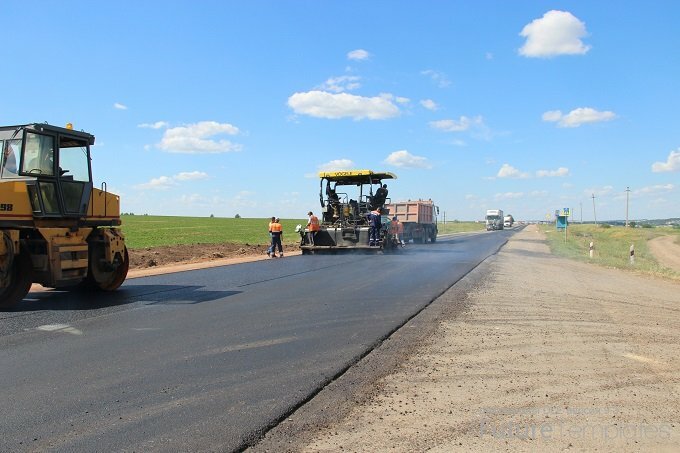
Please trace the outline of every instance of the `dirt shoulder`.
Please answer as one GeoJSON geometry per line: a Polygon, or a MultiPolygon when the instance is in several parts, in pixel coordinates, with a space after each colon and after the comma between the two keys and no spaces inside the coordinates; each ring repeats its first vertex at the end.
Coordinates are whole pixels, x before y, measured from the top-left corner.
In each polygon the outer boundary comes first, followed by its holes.
{"type": "Polygon", "coordinates": [[[661,265],[669,268],[677,272],[680,272],[680,245],[674,242],[677,236],[668,235],[655,238],[648,242],[649,249],[661,265]]]}
{"type": "MultiPolygon", "coordinates": [[[[532,226],[513,237],[489,266],[490,272],[484,283],[468,292],[464,311],[440,319],[435,332],[391,374],[386,375],[353,399],[359,402],[342,421],[325,426],[305,447],[294,447],[308,452],[326,451],[560,451],[572,449],[583,451],[676,451],[680,440],[680,284],[552,257],[542,235],[532,226]]],[[[453,306],[462,304],[453,287],[441,300],[453,306]]]]}

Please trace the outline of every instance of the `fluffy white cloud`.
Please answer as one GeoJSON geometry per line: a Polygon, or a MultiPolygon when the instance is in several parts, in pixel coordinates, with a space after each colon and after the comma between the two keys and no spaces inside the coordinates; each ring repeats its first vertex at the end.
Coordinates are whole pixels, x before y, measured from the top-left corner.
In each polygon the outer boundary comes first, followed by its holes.
{"type": "Polygon", "coordinates": [[[179,181],[199,180],[206,179],[209,177],[207,173],[198,171],[191,172],[181,172],[173,177],[179,181]]]}
{"type": "Polygon", "coordinates": [[[433,82],[437,84],[438,87],[443,88],[447,87],[451,85],[450,81],[445,74],[438,71],[431,70],[427,70],[421,71],[421,74],[430,78],[433,82]]]}
{"type": "Polygon", "coordinates": [[[392,153],[383,161],[387,164],[398,167],[407,168],[419,168],[430,169],[432,167],[427,158],[413,155],[406,150],[400,150],[392,153]]]}
{"type": "Polygon", "coordinates": [[[121,103],[116,102],[113,106],[115,109],[122,110],[127,110],[128,108],[127,106],[121,103]]]}
{"type": "Polygon", "coordinates": [[[592,195],[595,195],[596,199],[598,197],[605,197],[611,195],[613,191],[613,186],[609,185],[598,188],[593,188],[584,190],[584,195],[588,197],[592,197],[592,195]]]}
{"type": "Polygon", "coordinates": [[[677,187],[676,185],[669,183],[670,184],[665,184],[649,186],[638,189],[633,191],[633,194],[638,195],[646,195],[664,193],[670,192],[674,191],[677,187]]]}
{"type": "Polygon", "coordinates": [[[569,169],[565,167],[560,167],[556,170],[540,170],[536,171],[536,177],[540,178],[547,177],[564,177],[569,175],[569,169]]]}
{"type": "Polygon", "coordinates": [[[320,86],[322,90],[331,91],[337,93],[354,90],[360,87],[362,85],[358,82],[362,79],[357,76],[341,76],[330,78],[320,86]]]}
{"type": "Polygon", "coordinates": [[[164,190],[172,187],[176,185],[176,183],[172,177],[165,176],[161,176],[158,178],[152,178],[149,182],[137,185],[136,187],[139,189],[148,190],[164,190]]]}
{"type": "Polygon", "coordinates": [[[161,141],[157,146],[158,148],[168,152],[177,153],[199,154],[202,153],[221,153],[240,150],[242,146],[223,139],[215,139],[214,137],[221,135],[235,135],[239,133],[239,129],[231,124],[212,121],[206,121],[184,126],[167,129],[161,141]]]}
{"type": "Polygon", "coordinates": [[[140,128],[159,129],[166,128],[170,125],[167,122],[163,121],[156,121],[158,122],[150,123],[143,123],[138,125],[139,129],[140,128]]]}
{"type": "Polygon", "coordinates": [[[668,157],[666,162],[656,162],[652,164],[652,172],[680,172],[680,148],[675,151],[671,151],[668,157]]]}
{"type": "Polygon", "coordinates": [[[149,182],[137,185],[135,188],[147,190],[163,190],[168,189],[177,185],[177,181],[190,181],[206,179],[210,176],[206,172],[194,171],[192,172],[181,172],[173,176],[161,176],[157,178],[152,178],[149,182]]]}
{"type": "Polygon", "coordinates": [[[520,34],[526,41],[519,51],[520,55],[527,57],[551,57],[561,55],[581,55],[587,53],[591,47],[583,43],[581,39],[588,35],[585,24],[569,12],[553,10],[544,14],[542,18],[536,19],[524,27],[520,34]]]}
{"type": "Polygon", "coordinates": [[[349,159],[338,159],[336,160],[332,160],[326,163],[324,163],[318,166],[319,172],[326,172],[335,171],[348,170],[352,169],[356,167],[355,163],[349,159]]]}
{"type": "Polygon", "coordinates": [[[585,107],[575,109],[565,115],[559,110],[545,112],[542,116],[543,121],[550,122],[557,122],[559,127],[578,127],[583,124],[610,121],[616,118],[616,114],[611,111],[598,111],[592,108],[585,107]]]}
{"type": "Polygon", "coordinates": [[[394,97],[388,93],[375,97],[363,97],[344,93],[334,94],[317,90],[306,92],[296,93],[289,97],[288,104],[297,114],[302,114],[320,118],[335,119],[350,117],[356,120],[366,119],[377,120],[395,117],[400,114],[399,108],[392,102],[394,97]]]}
{"type": "Polygon", "coordinates": [[[438,106],[435,101],[434,101],[430,99],[420,100],[421,107],[422,106],[428,110],[435,111],[438,109],[438,106]]]}
{"type": "Polygon", "coordinates": [[[530,176],[527,172],[523,172],[512,166],[506,163],[502,165],[496,176],[500,178],[526,179],[530,176]]]}
{"type": "Polygon", "coordinates": [[[441,120],[430,122],[431,127],[447,132],[461,132],[469,130],[471,127],[475,126],[479,127],[484,125],[483,119],[480,115],[472,118],[465,116],[461,116],[459,120],[449,119],[441,120]]]}
{"type": "Polygon", "coordinates": [[[351,51],[347,54],[347,58],[350,60],[358,61],[365,60],[369,59],[370,55],[371,54],[367,51],[362,49],[358,49],[351,51]]]}
{"type": "Polygon", "coordinates": [[[516,199],[524,197],[526,195],[522,192],[507,192],[505,193],[498,193],[494,195],[494,199],[498,201],[501,200],[505,200],[516,199]]]}

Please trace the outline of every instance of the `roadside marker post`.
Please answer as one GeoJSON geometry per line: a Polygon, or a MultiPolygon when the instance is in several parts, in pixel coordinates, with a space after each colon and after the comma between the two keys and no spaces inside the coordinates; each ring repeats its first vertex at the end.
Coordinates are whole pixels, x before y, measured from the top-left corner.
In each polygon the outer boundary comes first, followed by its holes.
{"type": "Polygon", "coordinates": [[[594,242],[591,241],[589,247],[589,257],[592,259],[594,255],[594,242]]]}
{"type": "Polygon", "coordinates": [[[633,265],[635,264],[635,257],[634,244],[631,244],[629,251],[630,251],[630,264],[633,265]]]}

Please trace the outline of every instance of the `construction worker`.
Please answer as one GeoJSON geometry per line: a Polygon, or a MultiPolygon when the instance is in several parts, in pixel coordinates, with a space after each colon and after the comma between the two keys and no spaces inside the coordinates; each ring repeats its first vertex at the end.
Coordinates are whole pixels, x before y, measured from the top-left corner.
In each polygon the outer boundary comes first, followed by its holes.
{"type": "Polygon", "coordinates": [[[308,235],[309,241],[312,246],[315,245],[314,241],[316,234],[320,229],[320,226],[318,217],[314,215],[312,211],[309,211],[308,214],[309,217],[307,227],[309,232],[308,235]]]}
{"type": "Polygon", "coordinates": [[[280,223],[280,219],[277,217],[271,225],[272,242],[271,251],[271,257],[276,258],[276,248],[278,248],[280,257],[283,257],[282,236],[283,235],[282,226],[280,223]]]}
{"type": "Polygon", "coordinates": [[[372,207],[376,208],[383,206],[386,200],[388,193],[387,186],[388,185],[384,184],[378,188],[375,194],[372,199],[372,207]]]}
{"type": "Polygon", "coordinates": [[[273,247],[272,232],[272,225],[275,221],[277,217],[272,216],[269,223],[268,228],[268,230],[270,238],[270,243],[266,253],[270,258],[272,251],[273,247]]]}
{"type": "Polygon", "coordinates": [[[369,228],[369,246],[380,246],[380,232],[382,224],[381,219],[381,215],[382,209],[379,207],[372,211],[368,214],[369,228]]]}
{"type": "Polygon", "coordinates": [[[391,233],[393,237],[397,239],[398,243],[403,247],[405,246],[403,239],[403,224],[398,220],[397,216],[394,216],[390,225],[391,229],[391,233]]]}

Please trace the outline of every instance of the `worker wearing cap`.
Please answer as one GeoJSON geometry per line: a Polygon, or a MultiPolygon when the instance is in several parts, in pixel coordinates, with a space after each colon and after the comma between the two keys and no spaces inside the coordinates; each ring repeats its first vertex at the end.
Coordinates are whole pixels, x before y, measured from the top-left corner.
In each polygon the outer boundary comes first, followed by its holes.
{"type": "Polygon", "coordinates": [[[318,217],[314,215],[312,211],[309,211],[308,214],[309,218],[307,226],[309,232],[308,236],[311,246],[315,245],[314,241],[316,234],[320,229],[320,226],[318,217]]]}
{"type": "Polygon", "coordinates": [[[278,248],[280,257],[283,257],[282,236],[282,226],[280,223],[280,219],[277,217],[271,225],[272,242],[271,251],[271,256],[276,259],[276,248],[278,248]]]}
{"type": "Polygon", "coordinates": [[[405,246],[403,239],[403,224],[398,220],[397,216],[394,216],[390,225],[391,231],[392,236],[397,239],[402,248],[405,246]]]}
{"type": "Polygon", "coordinates": [[[272,216],[269,223],[268,227],[268,231],[270,239],[270,243],[266,253],[270,257],[271,257],[272,247],[273,249],[272,232],[272,225],[275,221],[277,217],[272,216]]]}
{"type": "Polygon", "coordinates": [[[380,246],[380,230],[382,226],[381,215],[382,209],[379,207],[372,211],[368,214],[369,228],[369,246],[380,246]]]}

